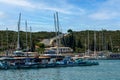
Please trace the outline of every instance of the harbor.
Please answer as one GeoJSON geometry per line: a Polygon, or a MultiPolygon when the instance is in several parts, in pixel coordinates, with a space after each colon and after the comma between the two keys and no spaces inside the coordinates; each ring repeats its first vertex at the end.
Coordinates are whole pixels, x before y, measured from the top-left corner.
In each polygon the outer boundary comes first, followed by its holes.
{"type": "Polygon", "coordinates": [[[120,80],[120,23],[120,13],[119,15],[120,9],[120,0],[0,0],[0,58],[0,80],[120,80]]]}
{"type": "MultiPolygon", "coordinates": [[[[69,67],[84,66],[88,66],[99,65],[99,63],[94,61],[91,61],[80,59],[79,58],[74,60],[70,57],[66,57],[61,60],[56,60],[60,58],[48,58],[46,57],[42,58],[44,57],[40,58],[33,58],[27,57],[29,58],[23,57],[13,57],[15,58],[7,57],[7,58],[5,57],[3,58],[1,58],[0,61],[0,69],[5,69],[3,70],[12,69],[28,69],[32,68],[30,69],[39,68],[49,68],[64,67],[69,67]]],[[[57,57],[59,57],[58,55],[57,57]]]]}
{"type": "MultiPolygon", "coordinates": [[[[21,16],[21,12],[19,15],[18,24],[17,41],[17,46],[15,50],[11,53],[7,50],[5,51],[7,52],[3,54],[6,56],[1,56],[0,59],[0,69],[5,69],[3,70],[12,69],[21,69],[38,68],[49,68],[53,67],[51,68],[62,67],[67,67],[84,66],[88,66],[99,65],[99,63],[95,61],[91,61],[86,59],[80,58],[79,57],[73,58],[72,56],[64,55],[64,57],[61,53],[65,54],[68,53],[73,53],[73,49],[69,47],[61,47],[60,37],[59,24],[58,13],[57,11],[54,15],[54,21],[56,33],[56,39],[55,37],[56,42],[54,43],[54,41],[50,43],[54,44],[53,43],[55,44],[54,46],[49,48],[49,50],[47,47],[45,51],[43,51],[43,56],[39,55],[39,53],[40,49],[37,53],[35,52],[31,52],[32,44],[32,42],[31,37],[32,39],[31,33],[30,33],[30,46],[28,46],[28,40],[27,25],[27,21],[25,21],[26,31],[26,41],[25,46],[26,44],[25,48],[26,47],[24,51],[21,46],[22,44],[20,46],[20,28],[21,16]],[[34,54],[32,55],[32,57],[30,53],[34,54]],[[57,47],[54,47],[55,46],[57,47]]],[[[44,43],[38,43],[36,46],[41,48],[40,44],[44,45],[44,43]]],[[[7,49],[9,49],[8,44],[8,32],[7,34],[7,49]]],[[[31,32],[31,28],[30,26],[30,32],[31,32]]],[[[8,29],[6,30],[8,31],[8,29]]]]}

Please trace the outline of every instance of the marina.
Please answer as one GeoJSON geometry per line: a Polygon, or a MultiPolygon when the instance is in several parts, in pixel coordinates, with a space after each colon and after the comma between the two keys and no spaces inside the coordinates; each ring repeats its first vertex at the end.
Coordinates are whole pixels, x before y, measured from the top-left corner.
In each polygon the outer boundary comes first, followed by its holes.
{"type": "MultiPolygon", "coordinates": [[[[18,23],[17,42],[17,46],[16,50],[12,53],[13,57],[11,56],[9,56],[9,52],[6,53],[6,56],[0,58],[0,69],[21,69],[38,68],[49,68],[53,67],[51,68],[62,67],[67,67],[84,66],[88,66],[99,65],[99,63],[95,61],[92,61],[84,59],[79,58],[73,59],[72,56],[66,56],[68,55],[64,56],[63,56],[59,54],[63,52],[63,54],[67,53],[71,53],[74,51],[69,47],[60,47],[60,39],[59,22],[58,13],[57,11],[54,15],[54,19],[56,38],[55,37],[56,42],[54,46],[55,46],[57,47],[52,47],[46,50],[47,52],[44,51],[44,55],[47,54],[48,54],[47,57],[42,56],[43,57],[45,58],[38,58],[41,57],[39,54],[36,59],[35,56],[30,57],[28,54],[28,52],[30,52],[28,48],[27,31],[27,21],[25,21],[26,31],[26,46],[25,51],[24,53],[20,45],[20,30],[21,16],[21,12],[19,15],[18,23]]],[[[8,36],[7,38],[7,43],[8,41],[8,36]]],[[[30,36],[30,40],[31,42],[31,38],[30,36]]]]}
{"type": "Polygon", "coordinates": [[[120,19],[120,9],[119,4],[120,6],[120,0],[0,0],[0,58],[0,80],[120,80],[120,23],[119,25],[120,19]]]}

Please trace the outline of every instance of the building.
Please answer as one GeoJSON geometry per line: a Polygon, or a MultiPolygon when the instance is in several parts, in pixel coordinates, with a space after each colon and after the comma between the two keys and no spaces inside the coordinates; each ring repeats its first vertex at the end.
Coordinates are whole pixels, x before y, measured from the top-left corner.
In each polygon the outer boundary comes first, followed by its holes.
{"type": "MultiPolygon", "coordinates": [[[[58,47],[59,54],[60,53],[72,53],[73,51],[74,50],[69,47],[58,47]]],[[[53,50],[54,51],[57,53],[57,47],[52,47],[48,48],[45,48],[45,51],[49,51],[53,50]]]]}

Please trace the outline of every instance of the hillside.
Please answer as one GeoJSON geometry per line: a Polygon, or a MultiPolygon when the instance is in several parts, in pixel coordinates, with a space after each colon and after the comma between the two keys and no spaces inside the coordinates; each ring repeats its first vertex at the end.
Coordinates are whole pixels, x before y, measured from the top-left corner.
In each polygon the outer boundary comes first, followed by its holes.
{"type": "MultiPolygon", "coordinates": [[[[15,48],[17,43],[17,32],[13,31],[0,31],[0,50],[5,50],[7,47],[7,35],[8,33],[8,44],[9,46],[8,47],[11,48],[15,48]]],[[[46,39],[51,38],[55,36],[55,33],[53,32],[48,32],[42,31],[44,32],[32,32],[32,42],[35,44],[39,42],[43,39],[46,39]]],[[[22,48],[25,48],[26,39],[26,32],[22,31],[20,31],[20,41],[22,48]]],[[[28,35],[28,43],[30,46],[30,32],[27,33],[28,35]]]]}
{"type": "MultiPolygon", "coordinates": [[[[119,52],[120,48],[120,30],[116,31],[110,31],[104,30],[102,31],[95,31],[96,33],[96,50],[108,50],[116,52],[119,52]]],[[[83,51],[82,52],[86,49],[87,49],[88,41],[88,32],[87,30],[85,31],[73,31],[72,34],[74,39],[72,39],[74,43],[72,45],[72,42],[70,42],[70,37],[69,35],[65,37],[62,39],[61,40],[61,41],[64,46],[67,46],[75,49],[73,50],[77,52],[83,51]]],[[[7,31],[9,32],[4,31],[0,31],[0,50],[5,50],[7,47],[7,33],[8,35],[8,40],[9,48],[14,48],[16,47],[17,39],[17,32],[13,31],[7,31]]],[[[35,44],[39,42],[44,39],[49,39],[55,36],[55,32],[47,32],[43,31],[45,32],[32,32],[32,40],[34,43],[35,44]]],[[[93,50],[94,42],[94,31],[90,30],[89,33],[89,46],[91,50],[93,50]]],[[[20,31],[20,40],[23,48],[25,47],[26,37],[26,32],[22,31],[20,31]]],[[[30,34],[28,31],[28,45],[30,42],[30,34]]]]}
{"type": "Polygon", "coordinates": [[[63,39],[62,38],[63,44],[63,45],[68,46],[69,46],[75,50],[73,51],[77,51],[77,52],[81,51],[83,52],[88,49],[88,31],[89,33],[89,49],[93,51],[94,49],[94,31],[96,34],[96,50],[99,51],[103,50],[107,50],[115,52],[120,52],[120,30],[116,31],[109,31],[105,30],[99,31],[85,30],[87,31],[76,31],[78,32],[74,31],[73,30],[72,35],[73,36],[69,35],[63,39]],[[72,38],[74,39],[71,39],[72,38]]]}

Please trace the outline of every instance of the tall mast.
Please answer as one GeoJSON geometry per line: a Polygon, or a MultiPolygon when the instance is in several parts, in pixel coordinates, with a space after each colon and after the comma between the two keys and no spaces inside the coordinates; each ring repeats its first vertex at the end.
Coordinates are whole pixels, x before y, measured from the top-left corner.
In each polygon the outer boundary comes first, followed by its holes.
{"type": "Polygon", "coordinates": [[[57,17],[56,19],[57,15],[55,14],[54,14],[54,23],[56,35],[56,44],[57,50],[57,54],[59,54],[58,45],[58,41],[57,36],[58,36],[57,23],[57,17]]]}
{"type": "Polygon", "coordinates": [[[3,52],[3,35],[1,33],[1,49],[3,52]]]}
{"type": "Polygon", "coordinates": [[[86,56],[86,37],[85,40],[85,51],[84,56],[86,56]]]}
{"type": "Polygon", "coordinates": [[[96,56],[96,32],[94,30],[94,56],[96,56]]]}
{"type": "Polygon", "coordinates": [[[27,51],[28,47],[27,41],[28,43],[27,38],[28,40],[27,36],[28,38],[27,33],[27,21],[25,21],[26,33],[26,49],[27,51]]]}
{"type": "Polygon", "coordinates": [[[99,51],[101,51],[101,34],[99,30],[99,51]]]}
{"type": "Polygon", "coordinates": [[[6,32],[7,40],[7,51],[8,49],[8,28],[6,28],[6,32]]]}
{"type": "Polygon", "coordinates": [[[111,49],[113,52],[113,45],[111,35],[110,37],[111,49]]]}
{"type": "Polygon", "coordinates": [[[7,40],[7,45],[6,56],[8,56],[8,28],[6,28],[6,32],[7,40]]]}
{"type": "MultiPolygon", "coordinates": [[[[58,31],[57,30],[58,36],[58,50],[59,50],[60,42],[60,38],[59,25],[59,21],[58,12],[56,12],[57,23],[57,27],[58,31]]],[[[59,51],[57,52],[59,53],[59,51]]]]}
{"type": "Polygon", "coordinates": [[[88,31],[88,56],[89,54],[89,29],[88,31]]]}
{"type": "Polygon", "coordinates": [[[32,49],[32,29],[30,25],[30,52],[32,49]]]}
{"type": "Polygon", "coordinates": [[[57,11],[54,15],[54,22],[56,34],[56,42],[57,50],[57,54],[59,54],[59,46],[60,42],[59,31],[59,20],[58,13],[57,11]],[[58,39],[57,40],[57,38],[58,38],[58,39]]]}
{"type": "Polygon", "coordinates": [[[104,51],[104,37],[103,28],[102,31],[102,51],[104,51]]]}
{"type": "Polygon", "coordinates": [[[56,46],[57,44],[57,29],[56,18],[56,14],[54,14],[54,23],[56,35],[56,46]]]}
{"type": "Polygon", "coordinates": [[[59,21],[58,12],[56,12],[56,18],[57,24],[58,34],[59,36],[59,21]]]}
{"type": "Polygon", "coordinates": [[[21,17],[21,13],[19,14],[18,27],[18,38],[17,45],[17,49],[20,49],[20,35],[19,37],[20,33],[20,27],[21,17]]]}

